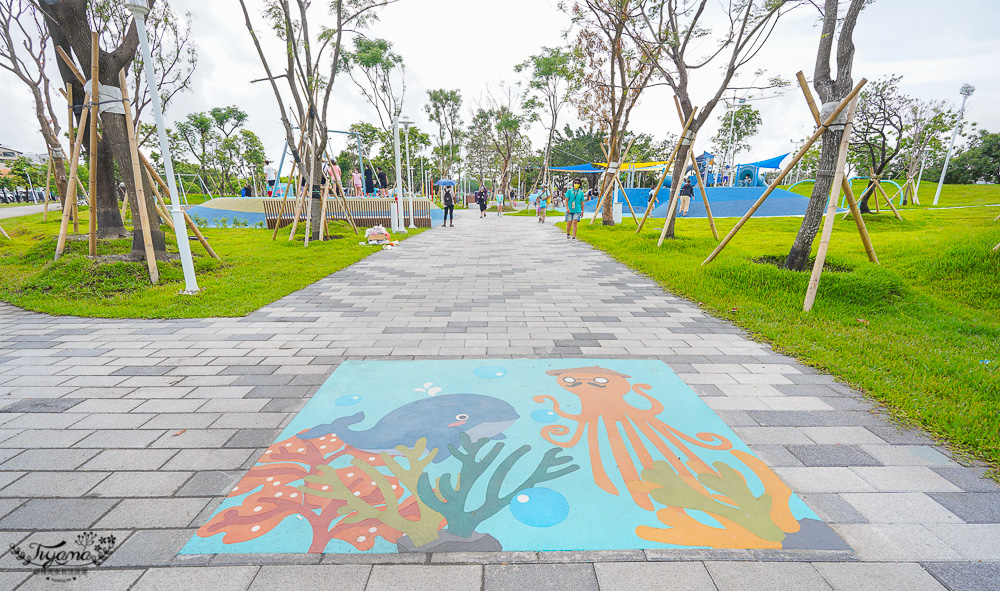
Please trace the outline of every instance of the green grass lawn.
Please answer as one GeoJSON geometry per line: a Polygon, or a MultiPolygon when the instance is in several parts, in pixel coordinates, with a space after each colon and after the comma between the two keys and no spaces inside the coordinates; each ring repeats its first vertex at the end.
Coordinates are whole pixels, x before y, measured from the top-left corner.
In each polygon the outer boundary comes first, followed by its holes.
{"type": "MultiPolygon", "coordinates": [[[[203,233],[222,260],[211,259],[197,241],[191,241],[200,293],[193,296],[179,295],[184,286],[180,261],[158,262],[161,284],[151,287],[145,262],[94,262],[87,257],[87,241],[68,241],[66,253],[59,261],[53,261],[59,218],[42,223],[41,214],[3,221],[12,242],[0,238],[0,299],[29,310],[60,315],[123,318],[183,318],[243,316],[364,258],[382,247],[358,245],[364,235],[356,236],[348,226],[339,224],[332,226],[331,232],[341,238],[323,242],[311,242],[308,248],[303,248],[304,229],[300,230],[296,242],[287,241],[287,230],[272,243],[271,231],[250,229],[204,229],[203,233]]],[[[125,254],[130,250],[131,239],[99,241],[99,255],[125,254]]],[[[173,231],[167,230],[168,252],[177,253],[173,231]]],[[[424,230],[417,230],[397,237],[413,236],[424,230]]],[[[81,208],[81,217],[86,219],[86,208],[81,208]]]]}
{"type": "MultiPolygon", "coordinates": [[[[970,206],[989,204],[1000,204],[1000,187],[993,185],[945,185],[937,206],[932,205],[937,187],[936,179],[929,179],[925,176],[920,185],[919,198],[921,205],[909,204],[902,209],[918,209],[932,207],[940,208],[970,206]]],[[[868,185],[868,181],[855,179],[852,183],[852,190],[859,199],[868,185]]],[[[810,197],[813,183],[803,183],[794,187],[791,192],[810,197]]],[[[899,199],[896,195],[898,190],[892,185],[883,182],[883,188],[893,200],[894,204],[899,208],[899,199]]],[[[881,198],[879,204],[882,209],[886,209],[884,198],[881,198]]],[[[901,186],[905,183],[905,179],[895,181],[901,186]]],[[[870,206],[874,211],[874,203],[870,206]]],[[[786,190],[789,186],[783,186],[786,190]]]]}
{"type": "MultiPolygon", "coordinates": [[[[865,217],[881,266],[867,262],[853,220],[837,220],[827,261],[842,270],[823,274],[814,311],[801,312],[810,274],[786,271],[758,260],[786,255],[802,220],[794,218],[751,219],[718,259],[702,267],[702,262],[716,245],[705,219],[678,219],[676,239],[656,248],[662,221],[653,221],[637,237],[632,220],[613,228],[581,224],[579,237],[634,269],[648,275],[674,293],[690,298],[718,317],[731,320],[774,348],[830,373],[877,399],[901,418],[915,422],[954,445],[1000,466],[1000,253],[990,251],[1000,240],[1000,223],[993,222],[1000,208],[932,209],[921,207],[906,209],[903,223],[886,213],[865,217]]],[[[944,194],[941,205],[959,202],[1000,203],[1000,188],[955,187],[944,194]]],[[[735,225],[734,218],[717,220],[722,235],[735,225]]]]}

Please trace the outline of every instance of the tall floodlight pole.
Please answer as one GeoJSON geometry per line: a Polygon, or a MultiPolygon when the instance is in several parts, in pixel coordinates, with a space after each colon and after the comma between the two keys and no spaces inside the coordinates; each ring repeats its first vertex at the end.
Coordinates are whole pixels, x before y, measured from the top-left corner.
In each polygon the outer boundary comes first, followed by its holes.
{"type": "Polygon", "coordinates": [[[393,231],[408,232],[403,222],[402,208],[403,202],[401,197],[402,191],[402,171],[399,129],[400,124],[399,115],[396,115],[393,120],[394,151],[395,167],[395,198],[394,198],[396,209],[392,225],[396,226],[393,231]]]}
{"type": "Polygon", "coordinates": [[[961,128],[967,99],[974,93],[975,88],[968,84],[964,84],[960,90],[963,99],[957,123],[954,129],[949,149],[946,158],[933,203],[936,207],[938,203],[950,162],[957,135],[961,128]]]}
{"type": "Polygon", "coordinates": [[[185,219],[180,204],[179,195],[176,184],[169,143],[167,137],[160,99],[160,93],[156,80],[146,29],[145,16],[151,11],[143,0],[139,3],[126,3],[125,7],[131,12],[138,26],[139,40],[147,83],[150,88],[150,98],[156,123],[165,172],[169,186],[171,201],[171,213],[185,281],[185,294],[193,294],[199,291],[195,273],[185,219]]]}
{"type": "Polygon", "coordinates": [[[410,229],[415,229],[416,227],[414,220],[414,210],[413,195],[414,191],[413,184],[412,169],[410,155],[409,130],[411,125],[415,123],[407,118],[403,118],[400,122],[404,127],[406,146],[406,158],[407,176],[409,192],[409,203],[410,207],[409,226],[410,229]]]}

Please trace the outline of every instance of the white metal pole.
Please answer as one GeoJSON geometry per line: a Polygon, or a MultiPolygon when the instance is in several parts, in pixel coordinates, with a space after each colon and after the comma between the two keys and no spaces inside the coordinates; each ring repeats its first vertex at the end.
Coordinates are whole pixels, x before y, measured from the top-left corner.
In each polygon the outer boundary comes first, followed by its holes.
{"type": "Polygon", "coordinates": [[[413,194],[414,192],[411,161],[410,156],[409,130],[410,125],[408,122],[405,127],[406,141],[406,150],[407,174],[409,193],[410,218],[409,227],[411,229],[415,229],[416,227],[414,219],[414,209],[413,194]]]}
{"type": "Polygon", "coordinates": [[[933,205],[938,205],[943,186],[958,133],[962,126],[962,122],[967,99],[969,94],[963,94],[963,99],[958,121],[953,131],[950,145],[936,192],[933,205]]]}
{"type": "Polygon", "coordinates": [[[402,187],[402,169],[399,130],[399,119],[398,114],[393,120],[394,149],[395,169],[396,176],[395,180],[394,201],[396,210],[393,222],[393,231],[407,232],[406,228],[403,221],[402,210],[403,201],[401,197],[402,187]]]}
{"type": "Polygon", "coordinates": [[[157,128],[162,157],[171,197],[171,211],[185,282],[185,290],[181,293],[192,294],[199,291],[195,273],[186,224],[180,202],[173,167],[171,154],[161,107],[159,89],[157,84],[144,20],[150,9],[146,4],[126,3],[126,8],[132,12],[139,29],[139,42],[143,58],[143,65],[150,90],[150,97],[157,128]]]}
{"type": "Polygon", "coordinates": [[[733,111],[731,121],[731,130],[729,146],[730,158],[731,163],[730,168],[730,186],[735,186],[735,175],[733,172],[735,165],[735,149],[733,145],[734,139],[735,123],[735,119],[737,106],[735,92],[734,94],[733,111]]]}
{"type": "Polygon", "coordinates": [[[921,165],[917,183],[915,189],[913,203],[920,206],[919,197],[919,190],[922,179],[922,176],[928,155],[930,151],[925,148],[922,155],[921,165]]]}

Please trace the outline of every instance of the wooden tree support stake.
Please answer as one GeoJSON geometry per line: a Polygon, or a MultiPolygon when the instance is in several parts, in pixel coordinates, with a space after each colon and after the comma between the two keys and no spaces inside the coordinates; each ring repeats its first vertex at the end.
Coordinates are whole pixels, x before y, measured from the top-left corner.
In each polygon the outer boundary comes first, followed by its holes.
{"type": "Polygon", "coordinates": [[[649,201],[644,215],[636,231],[636,235],[640,233],[645,223],[652,211],[653,207],[664,184],[667,176],[670,172],[684,137],[693,121],[698,109],[694,109],[688,119],[683,128],[677,144],[673,152],[668,160],[660,179],[653,193],[653,198],[649,201]]]}
{"type": "MultiPolygon", "coordinates": [[[[200,243],[211,257],[217,260],[222,260],[215,252],[186,212],[182,212],[187,227],[193,232],[200,243]]],[[[169,188],[144,155],[140,151],[140,159],[143,166],[163,191],[167,195],[173,200],[175,197],[170,194],[169,188]]],[[[166,203],[163,201],[163,209],[167,208],[166,203]]]]}
{"type": "MultiPolygon", "coordinates": [[[[601,212],[604,202],[609,198],[613,200],[615,186],[618,181],[618,176],[621,169],[621,165],[625,163],[636,138],[633,137],[622,156],[622,158],[619,162],[612,179],[608,183],[608,187],[606,187],[598,201],[594,215],[590,222],[590,226],[595,222],[597,217],[601,212]]],[[[611,152],[610,147],[606,153],[608,157],[608,164],[609,170],[612,163],[610,159],[611,152]]]]}
{"type": "MultiPolygon", "coordinates": [[[[78,179],[77,172],[82,145],[83,133],[78,133],[73,144],[70,163],[69,182],[62,213],[60,227],[54,260],[58,260],[64,251],[67,237],[69,218],[74,214],[78,179]]],[[[87,107],[90,101],[89,92],[84,98],[84,105],[81,115],[80,127],[85,126],[91,110],[87,107]]]]}
{"type": "MultiPolygon", "coordinates": [[[[679,179],[672,179],[671,191],[670,192],[671,196],[669,201],[664,225],[661,231],[661,234],[656,247],[661,247],[665,240],[671,221],[675,219],[675,211],[679,202],[679,195],[681,184],[679,179]]],[[[675,154],[679,151],[685,140],[688,130],[698,111],[698,107],[694,107],[691,114],[689,121],[682,132],[675,154]]],[[[692,147],[694,138],[691,139],[692,147]]]]}
{"type": "Polygon", "coordinates": [[[93,103],[90,121],[90,145],[89,149],[91,165],[88,170],[89,174],[89,207],[88,226],[89,232],[88,243],[90,256],[94,257],[97,253],[97,206],[96,202],[97,190],[97,178],[96,155],[98,147],[97,133],[98,129],[98,119],[100,115],[99,74],[99,36],[98,32],[92,32],[91,39],[92,48],[91,55],[91,86],[90,95],[93,103]]]}
{"type": "Polygon", "coordinates": [[[128,94],[125,70],[118,72],[121,87],[123,104],[125,111],[126,124],[129,146],[132,162],[132,171],[135,188],[136,202],[133,218],[137,212],[143,234],[144,248],[147,266],[150,275],[151,283],[155,285],[159,283],[159,276],[151,232],[151,225],[146,204],[141,171],[141,167],[130,102],[128,94]]]}
{"type": "MultiPolygon", "coordinates": [[[[635,222],[638,224],[638,219],[631,204],[631,202],[628,198],[624,188],[621,183],[618,177],[616,175],[615,179],[618,189],[622,192],[625,197],[625,201],[628,205],[631,214],[635,222]]],[[[605,158],[610,162],[609,152],[605,149],[603,142],[600,146],[605,155],[605,158]]]]}
{"type": "Polygon", "coordinates": [[[50,185],[53,174],[53,155],[50,149],[49,152],[48,150],[49,158],[47,168],[47,175],[45,189],[44,193],[43,222],[47,222],[47,218],[49,205],[50,185]]]}
{"type": "Polygon", "coordinates": [[[748,212],[738,221],[736,225],[701,265],[707,264],[716,258],[743,226],[798,163],[815,142],[824,134],[828,127],[834,123],[841,113],[860,92],[868,80],[863,78],[855,87],[838,105],[828,118],[804,144],[800,150],[772,182],[758,200],[753,204],[748,212]]]}
{"type": "Polygon", "coordinates": [[[845,178],[845,171],[853,128],[853,122],[858,98],[854,97],[849,106],[846,124],[841,141],[834,185],[834,190],[831,194],[829,201],[822,235],[809,283],[803,309],[806,313],[811,311],[815,301],[836,218],[836,212],[842,185],[845,178]]]}
{"type": "MultiPolygon", "coordinates": [[[[694,155],[693,142],[690,150],[689,148],[689,153],[691,164],[695,172],[698,184],[705,208],[711,231],[715,240],[719,240],[719,236],[711,209],[706,190],[705,183],[697,162],[697,157],[694,155]]],[[[680,122],[683,124],[684,120],[682,108],[679,100],[675,94],[674,99],[680,122]]]]}
{"type": "MultiPolygon", "coordinates": [[[[850,209],[850,214],[855,220],[864,249],[870,261],[876,264],[880,264],[874,249],[856,199],[849,180],[844,177],[842,187],[850,209]]],[[[797,75],[800,86],[815,122],[817,126],[821,125],[820,112],[815,102],[803,72],[799,71],[797,75]]]]}

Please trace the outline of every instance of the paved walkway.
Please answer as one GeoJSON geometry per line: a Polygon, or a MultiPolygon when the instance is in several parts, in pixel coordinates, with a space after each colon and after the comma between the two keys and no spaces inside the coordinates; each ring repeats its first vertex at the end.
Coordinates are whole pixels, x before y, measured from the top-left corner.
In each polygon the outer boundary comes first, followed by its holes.
{"type": "MultiPolygon", "coordinates": [[[[0,219],[7,219],[31,215],[44,212],[44,204],[26,205],[11,207],[0,208],[0,219]]],[[[61,206],[57,203],[50,203],[49,211],[61,211],[61,206]]]]}
{"type": "Polygon", "coordinates": [[[19,566],[10,552],[0,557],[0,589],[170,589],[505,590],[644,590],[999,589],[1000,581],[1000,489],[977,468],[964,468],[920,432],[895,428],[856,392],[755,342],[595,250],[529,218],[480,219],[461,211],[455,228],[434,229],[240,319],[148,321],[53,318],[0,305],[0,465],[0,548],[87,529],[113,531],[125,542],[103,567],[74,583],[54,583],[19,566]],[[580,357],[661,358],[698,391],[728,424],[855,550],[850,555],[791,551],[672,551],[516,554],[175,556],[177,551],[322,382],[345,359],[580,357]]]}

